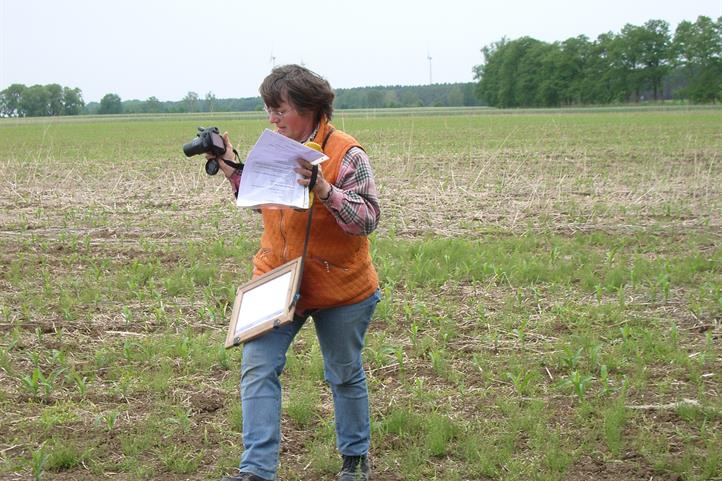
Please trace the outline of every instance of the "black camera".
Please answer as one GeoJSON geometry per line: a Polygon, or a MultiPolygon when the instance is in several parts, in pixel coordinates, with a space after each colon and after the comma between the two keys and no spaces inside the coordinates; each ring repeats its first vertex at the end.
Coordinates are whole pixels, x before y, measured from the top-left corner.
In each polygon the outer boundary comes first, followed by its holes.
{"type": "Polygon", "coordinates": [[[205,170],[208,175],[215,175],[219,171],[218,157],[222,157],[226,151],[226,147],[223,138],[220,136],[218,127],[198,127],[198,132],[197,137],[190,142],[183,145],[183,150],[186,156],[190,157],[195,155],[207,153],[213,154],[214,158],[208,159],[205,166],[205,170]]]}

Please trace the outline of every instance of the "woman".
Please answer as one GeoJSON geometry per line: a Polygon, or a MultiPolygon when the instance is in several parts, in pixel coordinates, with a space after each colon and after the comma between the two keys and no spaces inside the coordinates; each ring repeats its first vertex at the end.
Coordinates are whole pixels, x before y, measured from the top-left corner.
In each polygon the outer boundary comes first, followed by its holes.
{"type": "MultiPolygon", "coordinates": [[[[269,118],[278,133],[302,143],[312,141],[320,145],[329,159],[323,163],[312,190],[315,195],[314,209],[299,299],[293,321],[244,344],[241,374],[241,396],[243,412],[243,452],[238,476],[224,477],[222,481],[259,481],[275,479],[279,455],[281,406],[281,385],[278,378],[284,367],[288,348],[308,317],[312,317],[323,356],[325,377],[333,393],[337,447],[344,461],[338,480],[369,480],[368,452],[370,444],[370,427],[367,385],[361,356],[365,335],[379,297],[378,278],[370,257],[368,236],[377,226],[380,213],[376,188],[368,157],[355,138],[331,126],[334,93],[327,81],[304,67],[289,65],[275,68],[263,81],[260,90],[269,118]]],[[[308,212],[290,209],[262,208],[264,228],[260,248],[253,260],[254,278],[303,254],[308,212]]],[[[312,170],[311,163],[300,160],[296,172],[302,177],[297,181],[302,185],[309,186],[312,170]]],[[[237,193],[241,174],[223,161],[218,163],[237,193]]],[[[226,159],[233,159],[233,148],[225,133],[226,159]]]]}

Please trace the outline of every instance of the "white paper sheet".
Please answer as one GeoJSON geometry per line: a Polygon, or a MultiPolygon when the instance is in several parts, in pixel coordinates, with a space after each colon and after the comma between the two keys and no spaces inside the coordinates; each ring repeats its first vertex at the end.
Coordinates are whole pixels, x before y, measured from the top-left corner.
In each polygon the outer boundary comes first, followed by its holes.
{"type": "Polygon", "coordinates": [[[283,314],[288,307],[286,303],[288,299],[289,284],[292,279],[292,273],[288,272],[270,281],[260,285],[244,293],[235,330],[235,335],[255,325],[275,318],[283,314]]]}
{"type": "Polygon", "coordinates": [[[298,184],[297,179],[301,178],[294,170],[298,165],[298,159],[304,159],[316,165],[328,159],[324,154],[308,147],[296,141],[270,130],[266,129],[261,135],[246,159],[238,191],[237,206],[242,207],[254,208],[271,204],[305,209],[309,208],[309,196],[307,188],[298,184]]]}

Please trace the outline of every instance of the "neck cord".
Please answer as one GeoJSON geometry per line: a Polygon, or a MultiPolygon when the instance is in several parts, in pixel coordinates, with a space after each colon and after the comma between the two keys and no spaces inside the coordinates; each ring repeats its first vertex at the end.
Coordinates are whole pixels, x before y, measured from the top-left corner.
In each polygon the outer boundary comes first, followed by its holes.
{"type": "MultiPolygon", "coordinates": [[[[305,259],[307,255],[311,229],[313,212],[314,208],[312,201],[310,202],[307,219],[306,231],[304,240],[304,244],[300,264],[301,277],[303,275],[305,259]]],[[[312,168],[312,173],[309,182],[309,198],[318,176],[318,165],[314,165],[312,168]]],[[[323,151],[330,136],[335,130],[331,129],[323,140],[323,143],[321,147],[322,151],[323,151]]],[[[298,290],[294,296],[292,303],[293,306],[300,297],[301,284],[299,282],[299,286],[298,290]]],[[[314,139],[320,127],[319,123],[307,142],[314,139]]]]}

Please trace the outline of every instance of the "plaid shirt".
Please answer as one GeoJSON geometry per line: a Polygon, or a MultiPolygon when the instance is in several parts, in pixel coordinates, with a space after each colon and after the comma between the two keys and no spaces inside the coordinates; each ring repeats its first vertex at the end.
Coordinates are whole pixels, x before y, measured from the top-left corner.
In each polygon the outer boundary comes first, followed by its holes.
{"type": "MultiPolygon", "coordinates": [[[[358,147],[352,147],[344,156],[336,183],[331,185],[331,190],[328,198],[324,203],[345,233],[352,235],[368,235],[376,229],[380,216],[380,210],[377,192],[369,159],[366,153],[358,147]]],[[[241,176],[238,171],[229,178],[236,196],[238,190],[241,176]]],[[[321,200],[316,195],[315,199],[321,200]]]]}

